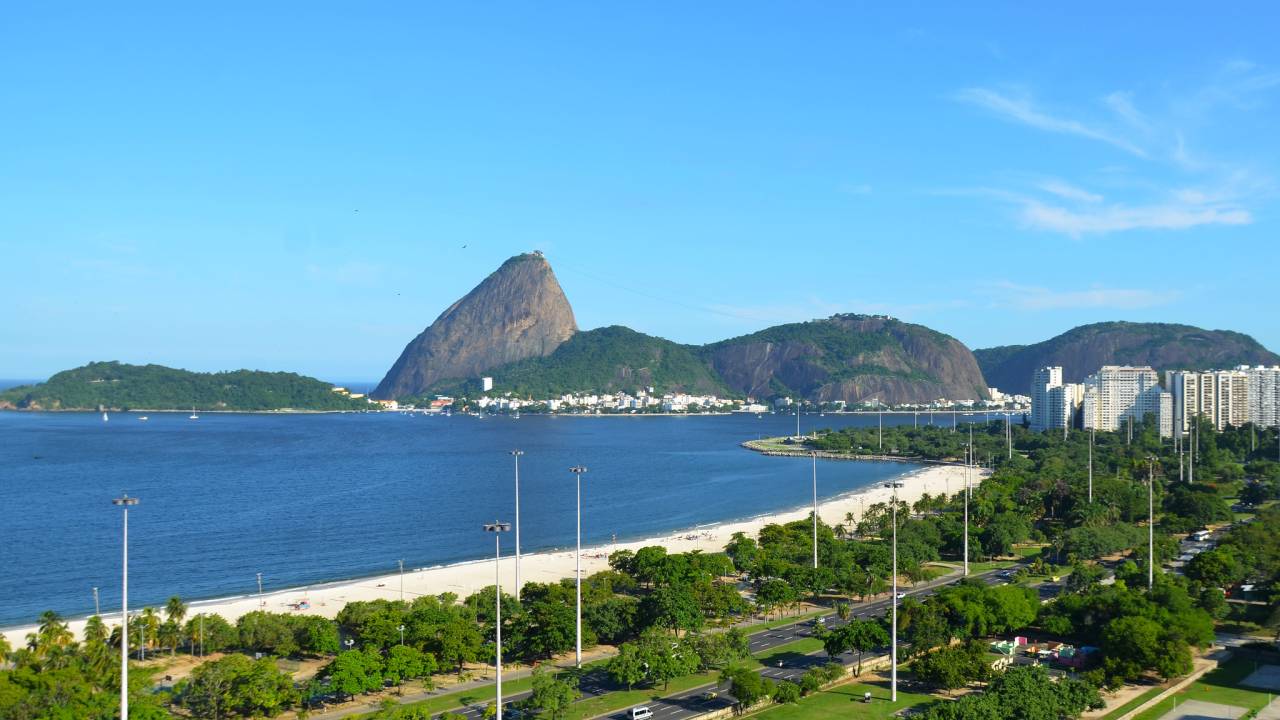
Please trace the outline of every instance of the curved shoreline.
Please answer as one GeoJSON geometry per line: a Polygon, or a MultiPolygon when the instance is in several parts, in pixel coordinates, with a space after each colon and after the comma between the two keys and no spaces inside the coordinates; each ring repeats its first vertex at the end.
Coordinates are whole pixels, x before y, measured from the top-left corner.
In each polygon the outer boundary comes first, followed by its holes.
{"type": "MultiPolygon", "coordinates": [[[[218,613],[232,623],[242,615],[257,610],[333,618],[347,602],[401,598],[401,580],[398,572],[364,577],[330,581],[265,592],[261,595],[242,595],[190,601],[188,617],[198,612],[218,613]],[[306,600],[310,607],[298,610],[296,603],[306,600]]],[[[608,568],[607,557],[613,551],[661,544],[671,552],[720,552],[736,531],[755,536],[766,524],[780,524],[809,518],[810,506],[804,505],[748,518],[704,524],[658,536],[583,547],[582,564],[585,576],[608,568]]],[[[408,602],[417,597],[452,592],[462,598],[494,583],[493,559],[481,558],[440,566],[406,570],[403,576],[403,596],[408,602]]],[[[963,487],[964,466],[937,464],[906,471],[898,477],[904,485],[899,491],[899,499],[912,504],[925,494],[935,495],[963,487]]],[[[819,503],[819,516],[830,525],[843,523],[847,517],[859,518],[867,505],[888,501],[890,490],[878,484],[841,494],[819,503]]],[[[521,554],[521,582],[555,582],[574,575],[574,554],[572,550],[552,550],[521,554]]],[[[28,633],[35,631],[35,623],[0,628],[0,632],[16,647],[28,633]]],[[[505,554],[500,568],[505,589],[514,593],[514,558],[505,554]]],[[[72,632],[79,636],[88,617],[82,616],[67,620],[72,632]]],[[[118,616],[118,609],[102,614],[109,626],[118,616]]]]}

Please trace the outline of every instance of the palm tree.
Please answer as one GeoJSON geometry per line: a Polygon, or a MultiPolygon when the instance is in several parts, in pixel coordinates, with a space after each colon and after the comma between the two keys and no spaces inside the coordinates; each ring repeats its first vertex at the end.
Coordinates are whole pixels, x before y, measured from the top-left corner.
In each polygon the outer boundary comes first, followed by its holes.
{"type": "Polygon", "coordinates": [[[39,656],[46,656],[61,648],[71,644],[74,638],[67,625],[56,612],[50,610],[42,613],[37,631],[33,636],[29,636],[29,645],[39,656]]]}
{"type": "MultiPolygon", "coordinates": [[[[176,629],[181,628],[181,624],[187,613],[187,606],[178,595],[169,598],[165,607],[165,614],[168,621],[176,629]]],[[[176,647],[180,638],[180,633],[176,630],[172,634],[171,655],[176,655],[176,647]]]]}
{"type": "Polygon", "coordinates": [[[144,648],[150,647],[154,644],[157,630],[160,623],[160,616],[154,608],[148,607],[141,612],[139,620],[142,631],[142,643],[144,648]]]}
{"type": "Polygon", "coordinates": [[[848,602],[841,602],[836,604],[835,610],[838,618],[842,621],[847,621],[851,614],[851,608],[848,602]]]}

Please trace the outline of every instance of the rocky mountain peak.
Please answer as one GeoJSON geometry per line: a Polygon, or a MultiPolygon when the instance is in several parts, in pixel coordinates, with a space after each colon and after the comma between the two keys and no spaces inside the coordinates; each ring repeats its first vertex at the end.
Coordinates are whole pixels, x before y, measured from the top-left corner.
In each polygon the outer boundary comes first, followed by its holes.
{"type": "Polygon", "coordinates": [[[539,251],[511,257],[464,297],[454,303],[408,345],[373,393],[378,399],[417,395],[441,380],[473,378],[492,368],[528,358],[548,356],[576,332],[576,324],[571,307],[548,262],[539,251]]]}

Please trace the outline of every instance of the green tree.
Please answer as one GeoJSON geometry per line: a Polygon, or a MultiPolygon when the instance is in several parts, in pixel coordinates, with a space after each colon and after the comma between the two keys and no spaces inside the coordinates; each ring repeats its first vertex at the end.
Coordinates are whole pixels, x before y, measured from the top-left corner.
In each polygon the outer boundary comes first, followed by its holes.
{"type": "Polygon", "coordinates": [[[731,694],[737,699],[740,708],[748,708],[771,696],[774,690],[773,682],[763,677],[754,670],[740,666],[733,666],[721,672],[720,683],[729,685],[731,694]]]}
{"type": "Polygon", "coordinates": [[[427,676],[436,670],[435,658],[411,646],[401,645],[396,645],[388,652],[383,673],[384,680],[389,681],[398,686],[402,685],[404,680],[427,676]]]}
{"type": "Polygon", "coordinates": [[[670,629],[678,638],[681,630],[690,631],[699,629],[703,623],[703,615],[693,595],[691,587],[684,585],[663,585],[658,587],[641,601],[641,614],[649,625],[654,625],[670,629]]]}
{"type": "Polygon", "coordinates": [[[783,680],[777,684],[772,696],[775,702],[782,704],[793,704],[798,703],[802,695],[802,690],[801,686],[793,682],[783,680]]]}
{"type": "Polygon", "coordinates": [[[581,696],[577,677],[571,673],[556,675],[543,664],[534,669],[532,677],[532,692],[527,702],[534,709],[551,720],[560,720],[566,716],[569,706],[581,696]]]}
{"type": "Polygon", "coordinates": [[[336,657],[322,672],[329,680],[331,689],[340,695],[350,697],[378,689],[383,686],[382,665],[381,658],[374,649],[366,650],[351,650],[339,653],[336,657]]]}
{"type": "Polygon", "coordinates": [[[177,646],[181,639],[181,633],[177,630],[182,627],[182,622],[186,616],[187,610],[187,606],[179,596],[175,595],[170,597],[166,603],[164,612],[167,620],[171,624],[172,630],[167,635],[172,640],[171,649],[171,655],[176,655],[177,646]]]}
{"type": "Polygon", "coordinates": [[[626,686],[629,692],[635,684],[645,681],[647,674],[646,666],[638,643],[628,642],[619,646],[617,654],[607,662],[606,671],[615,683],[626,686]]]}

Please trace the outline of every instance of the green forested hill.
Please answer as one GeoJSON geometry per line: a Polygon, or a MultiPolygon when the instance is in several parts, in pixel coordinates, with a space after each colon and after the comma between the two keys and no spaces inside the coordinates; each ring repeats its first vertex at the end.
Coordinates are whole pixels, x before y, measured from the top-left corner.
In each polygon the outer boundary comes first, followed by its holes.
{"type": "Polygon", "coordinates": [[[1103,322],[1077,327],[1043,342],[1022,346],[1005,346],[973,351],[987,383],[1008,392],[1029,393],[1032,374],[1038,367],[1063,366],[1063,381],[1077,383],[1104,365],[1149,365],[1158,371],[1182,369],[1194,370],[1230,368],[1240,364],[1276,364],[1280,358],[1248,335],[1231,331],[1205,329],[1187,325],[1163,323],[1103,322]]]}
{"type": "Polygon", "coordinates": [[[95,362],[82,367],[58,373],[44,383],[13,388],[0,393],[0,407],[60,410],[108,408],[113,409],[185,410],[193,407],[199,410],[261,411],[286,409],[301,410],[357,410],[370,408],[368,402],[333,392],[330,384],[294,373],[241,370],[215,373],[199,373],[157,365],[138,366],[113,362],[95,362]]]}
{"type": "MultiPolygon", "coordinates": [[[[494,369],[486,373],[494,378],[494,393],[512,392],[523,397],[545,398],[571,392],[632,392],[652,386],[657,393],[677,391],[734,396],[697,354],[697,348],[640,333],[622,326],[611,326],[576,333],[548,356],[530,358],[494,369]]],[[[478,383],[474,380],[438,383],[431,389],[435,392],[474,392],[479,390],[478,383]]]]}

